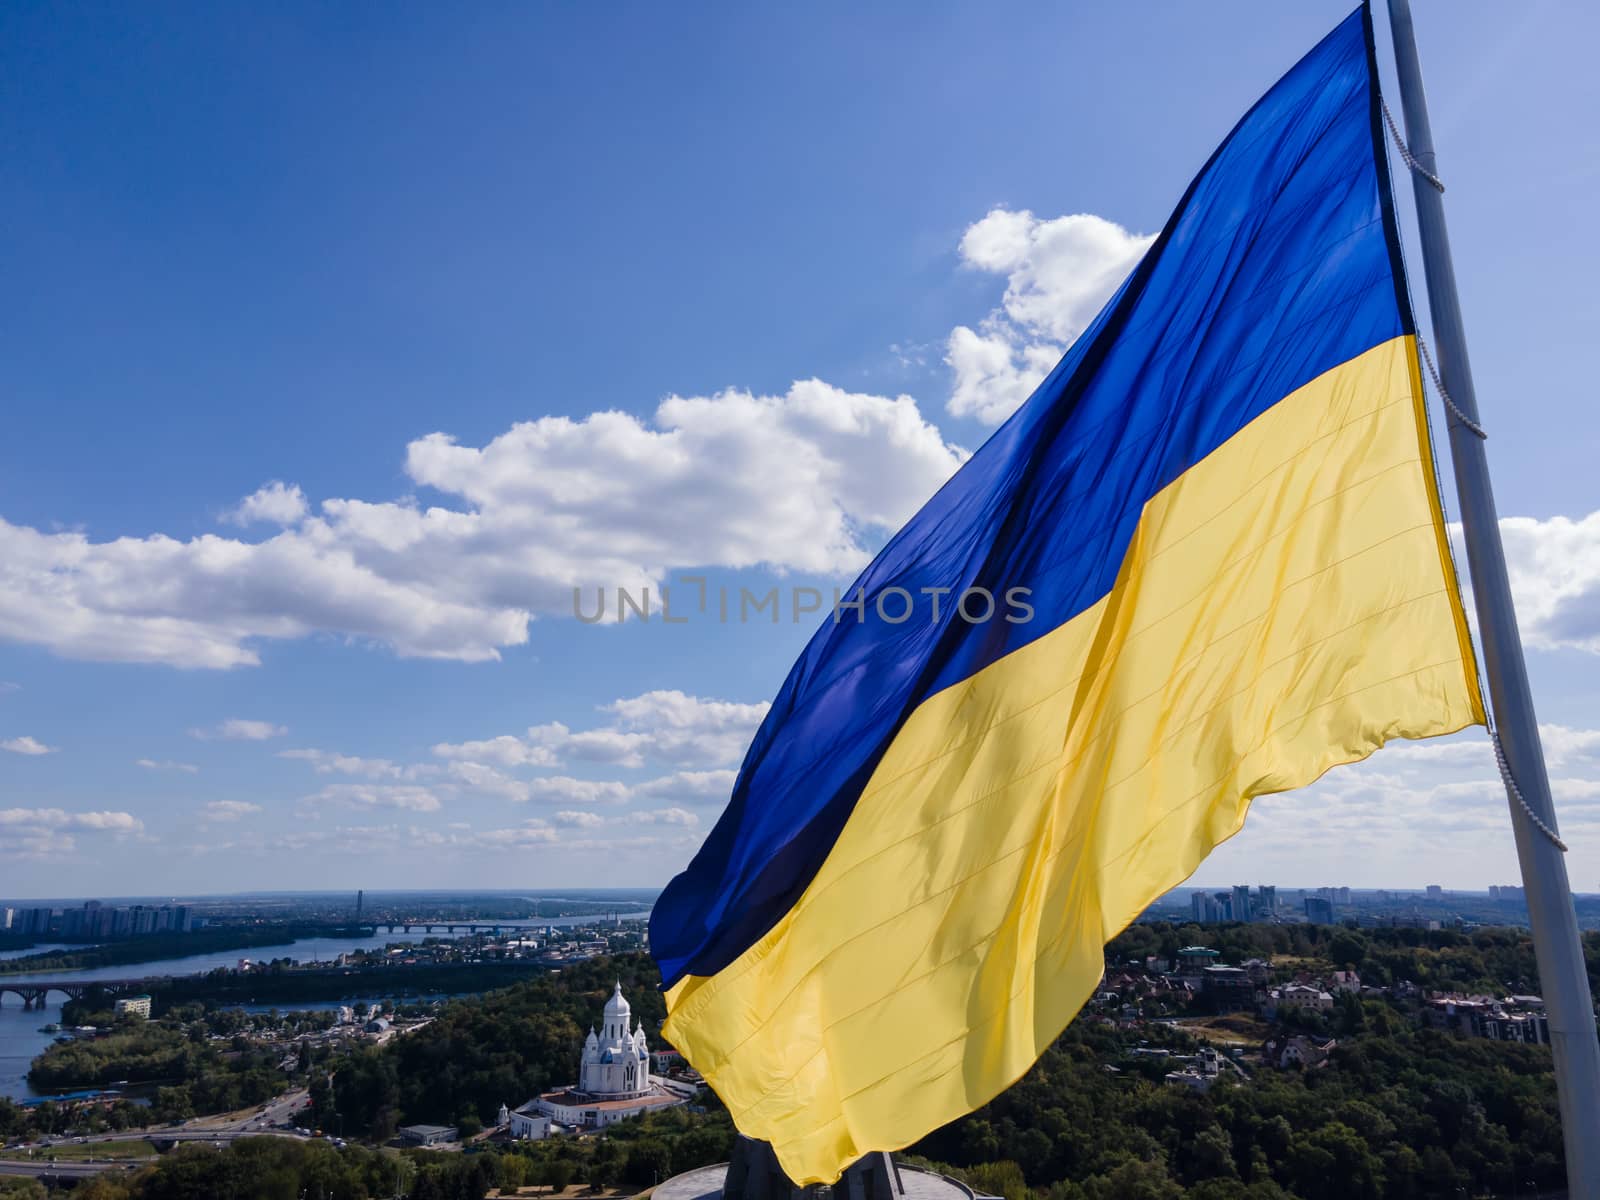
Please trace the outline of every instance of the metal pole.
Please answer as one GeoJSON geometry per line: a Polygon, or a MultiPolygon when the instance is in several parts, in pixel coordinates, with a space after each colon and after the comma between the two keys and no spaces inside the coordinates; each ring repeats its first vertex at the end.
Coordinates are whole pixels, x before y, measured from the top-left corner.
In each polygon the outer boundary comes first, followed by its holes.
{"type": "MultiPolygon", "coordinates": [[[[1600,1200],[1600,1040],[1565,861],[1559,848],[1536,827],[1508,793],[1552,1045],[1571,1196],[1588,1200],[1600,1200]]],[[[1512,599],[1483,441],[1451,414],[1447,415],[1449,439],[1492,707],[1510,772],[1530,809],[1553,831],[1556,820],[1512,599]]],[[[1479,420],[1441,197],[1433,185],[1413,170],[1412,174],[1438,368],[1452,401],[1476,425],[1479,420]]],[[[1438,176],[1408,0],[1389,0],[1390,21],[1410,153],[1425,171],[1438,176]]]]}

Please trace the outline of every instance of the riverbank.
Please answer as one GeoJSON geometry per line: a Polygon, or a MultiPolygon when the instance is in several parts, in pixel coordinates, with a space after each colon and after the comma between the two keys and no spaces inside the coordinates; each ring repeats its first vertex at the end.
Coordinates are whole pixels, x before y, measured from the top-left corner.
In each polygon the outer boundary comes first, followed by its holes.
{"type": "Polygon", "coordinates": [[[9,955],[4,962],[4,975],[53,974],[97,968],[124,967],[221,952],[268,947],[290,946],[306,938],[374,937],[355,927],[322,923],[307,923],[263,928],[224,928],[159,934],[82,947],[55,944],[9,955]]]}

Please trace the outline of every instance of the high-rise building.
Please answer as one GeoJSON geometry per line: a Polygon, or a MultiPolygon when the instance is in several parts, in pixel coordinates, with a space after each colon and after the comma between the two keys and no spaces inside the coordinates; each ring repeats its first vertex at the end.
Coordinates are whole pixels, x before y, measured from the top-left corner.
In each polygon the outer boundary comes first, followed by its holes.
{"type": "Polygon", "coordinates": [[[1429,901],[1443,901],[1443,890],[1441,885],[1427,885],[1426,890],[1426,896],[1429,901]]]}
{"type": "Polygon", "coordinates": [[[1315,924],[1332,924],[1334,920],[1332,902],[1327,898],[1316,896],[1307,896],[1304,902],[1306,917],[1309,922],[1315,924]]]}
{"type": "Polygon", "coordinates": [[[1253,918],[1253,909],[1249,885],[1234,885],[1232,889],[1232,920],[1247,922],[1253,918]]]}
{"type": "Polygon", "coordinates": [[[1270,918],[1277,913],[1276,885],[1260,885],[1257,890],[1258,894],[1258,905],[1263,915],[1270,918]]]}
{"type": "Polygon", "coordinates": [[[0,907],[0,931],[10,931],[12,926],[15,915],[15,909],[8,907],[0,907]]]}
{"type": "Polygon", "coordinates": [[[1192,917],[1198,923],[1211,923],[1224,919],[1218,904],[1214,896],[1198,890],[1191,894],[1192,917]]]}
{"type": "Polygon", "coordinates": [[[355,912],[356,919],[359,921],[363,915],[364,901],[364,890],[358,889],[355,912]]]}
{"type": "Polygon", "coordinates": [[[18,915],[21,919],[21,927],[20,932],[28,934],[45,934],[51,931],[54,913],[52,908],[34,908],[21,911],[18,915]]]}

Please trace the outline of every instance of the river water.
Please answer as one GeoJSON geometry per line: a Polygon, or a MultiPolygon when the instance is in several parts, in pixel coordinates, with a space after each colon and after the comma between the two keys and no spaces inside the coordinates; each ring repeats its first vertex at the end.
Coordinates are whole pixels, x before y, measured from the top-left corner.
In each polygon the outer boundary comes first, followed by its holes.
{"type": "MultiPolygon", "coordinates": [[[[258,962],[287,958],[302,962],[332,960],[350,951],[379,949],[390,944],[418,943],[430,937],[445,938],[449,935],[413,929],[411,934],[381,932],[371,937],[308,938],[276,946],[261,946],[119,966],[48,972],[42,976],[0,971],[0,981],[56,978],[80,980],[117,979],[206,973],[219,967],[235,967],[243,957],[258,962]]],[[[31,1061],[45,1049],[58,1034],[41,1032],[41,1026],[60,1023],[64,995],[52,992],[46,1007],[23,1011],[21,999],[14,993],[0,994],[0,1096],[21,1099],[39,1096],[25,1080],[31,1061]]],[[[593,916],[541,919],[536,928],[593,924],[597,918],[593,916]]],[[[281,1005],[280,1009],[336,1007],[338,1002],[308,1002],[296,1005],[281,1005]]],[[[648,911],[620,913],[623,920],[646,918],[648,911]]],[[[28,953],[58,947],[41,945],[28,953]]]]}

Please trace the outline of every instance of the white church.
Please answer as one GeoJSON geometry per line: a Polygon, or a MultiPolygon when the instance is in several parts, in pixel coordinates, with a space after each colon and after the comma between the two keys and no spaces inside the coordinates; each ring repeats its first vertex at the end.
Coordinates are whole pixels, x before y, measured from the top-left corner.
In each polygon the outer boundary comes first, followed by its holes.
{"type": "Polygon", "coordinates": [[[508,1126],[512,1139],[544,1138],[560,1125],[584,1131],[598,1129],[627,1118],[689,1102],[695,1095],[695,1087],[650,1075],[650,1054],[643,1025],[633,1026],[630,1007],[618,984],[605,1006],[599,1033],[592,1026],[582,1048],[577,1085],[542,1095],[511,1111],[502,1105],[498,1124],[508,1126]]]}

